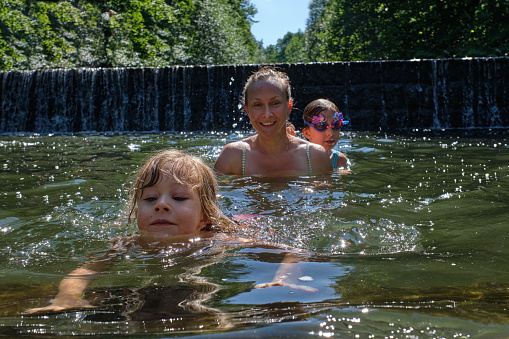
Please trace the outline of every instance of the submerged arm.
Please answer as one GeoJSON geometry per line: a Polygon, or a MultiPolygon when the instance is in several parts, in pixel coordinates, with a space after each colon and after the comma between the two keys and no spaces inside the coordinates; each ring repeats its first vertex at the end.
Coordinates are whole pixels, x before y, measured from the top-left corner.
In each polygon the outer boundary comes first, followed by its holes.
{"type": "Polygon", "coordinates": [[[96,272],[87,268],[84,266],[73,271],[65,278],[61,282],[59,285],[57,294],[49,306],[38,308],[33,308],[26,311],[29,314],[40,312],[47,312],[49,311],[56,312],[74,308],[94,308],[88,301],[82,298],[83,293],[90,282],[96,278],[96,272]]]}
{"type": "Polygon", "coordinates": [[[100,259],[95,259],[88,262],[81,267],[74,270],[70,273],[59,283],[57,295],[51,300],[51,304],[44,307],[28,309],[25,312],[29,314],[40,312],[58,312],[75,308],[94,308],[87,300],[83,299],[83,293],[91,282],[98,277],[98,272],[106,271],[114,262],[117,257],[117,253],[114,251],[108,251],[105,256],[100,259]]]}
{"type": "Polygon", "coordinates": [[[308,286],[291,283],[287,282],[289,280],[295,280],[300,273],[298,265],[301,261],[300,255],[297,253],[290,252],[285,254],[285,256],[274,277],[272,282],[268,283],[264,283],[255,285],[254,289],[277,286],[285,286],[294,289],[298,289],[303,290],[309,292],[316,292],[317,289],[308,286]]]}

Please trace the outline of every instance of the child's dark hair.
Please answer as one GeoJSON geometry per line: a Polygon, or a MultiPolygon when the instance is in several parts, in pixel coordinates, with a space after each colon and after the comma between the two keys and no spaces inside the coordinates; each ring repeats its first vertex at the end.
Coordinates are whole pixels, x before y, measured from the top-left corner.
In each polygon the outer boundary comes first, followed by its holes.
{"type": "MultiPolygon", "coordinates": [[[[303,120],[308,121],[306,122],[311,122],[314,116],[318,116],[322,111],[329,110],[333,112],[339,112],[338,107],[334,103],[329,100],[325,99],[317,99],[308,104],[305,108],[303,114],[303,120]]],[[[303,127],[308,129],[308,126],[303,127]]]]}
{"type": "Polygon", "coordinates": [[[279,71],[274,68],[270,66],[262,66],[259,70],[251,75],[247,80],[244,86],[241,99],[241,104],[244,108],[248,100],[247,98],[248,92],[251,85],[258,81],[263,80],[269,81],[270,80],[274,80],[280,82],[281,84],[287,100],[288,101],[292,100],[291,93],[290,79],[286,73],[279,71]]]}
{"type": "Polygon", "coordinates": [[[214,172],[200,159],[184,152],[176,150],[166,150],[157,153],[149,158],[138,171],[136,178],[132,186],[128,206],[128,220],[131,221],[132,216],[137,214],[137,206],[143,192],[144,188],[150,187],[158,183],[164,175],[168,175],[181,184],[197,192],[199,197],[203,213],[211,222],[203,229],[209,231],[214,230],[231,231],[232,223],[222,212],[219,207],[217,198],[218,186],[214,172]]]}

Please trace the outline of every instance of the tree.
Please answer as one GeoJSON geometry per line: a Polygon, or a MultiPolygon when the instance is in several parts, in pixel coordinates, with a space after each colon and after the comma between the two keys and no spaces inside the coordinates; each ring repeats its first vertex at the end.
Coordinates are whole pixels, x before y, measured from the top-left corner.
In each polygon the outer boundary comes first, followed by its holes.
{"type": "Polygon", "coordinates": [[[292,63],[307,62],[307,57],[305,51],[304,33],[300,30],[296,33],[288,32],[282,39],[278,39],[276,45],[269,45],[266,51],[267,55],[266,62],[271,63],[292,63]]]}
{"type": "Polygon", "coordinates": [[[246,0],[200,0],[195,2],[197,11],[191,19],[192,29],[188,35],[191,39],[190,47],[191,55],[196,56],[189,60],[188,64],[221,64],[250,63],[258,61],[257,55],[259,46],[256,42],[250,30],[252,21],[252,17],[256,14],[256,10],[246,0]]]}
{"type": "Polygon", "coordinates": [[[318,61],[320,56],[324,53],[322,46],[321,39],[321,34],[323,34],[325,28],[323,22],[327,0],[312,0],[309,6],[309,16],[306,24],[305,39],[305,48],[307,55],[307,59],[314,61],[318,61]]]}
{"type": "Polygon", "coordinates": [[[172,65],[251,63],[261,61],[260,46],[251,33],[250,29],[256,9],[246,0],[113,0],[105,1],[83,0],[56,1],[28,0],[4,0],[0,12],[0,70],[85,67],[152,67],[172,65]]]}
{"type": "Polygon", "coordinates": [[[310,60],[317,61],[401,59],[422,58],[442,58],[476,56],[501,56],[509,54],[509,29],[507,24],[509,17],[509,1],[485,0],[412,0],[313,0],[310,5],[310,16],[306,31],[306,48],[310,60]]]}

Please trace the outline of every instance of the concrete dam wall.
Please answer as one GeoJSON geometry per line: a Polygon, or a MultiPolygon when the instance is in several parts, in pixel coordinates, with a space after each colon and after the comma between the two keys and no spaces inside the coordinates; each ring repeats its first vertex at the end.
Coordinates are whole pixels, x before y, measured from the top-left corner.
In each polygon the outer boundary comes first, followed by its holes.
{"type": "MultiPolygon", "coordinates": [[[[259,65],[227,65],[151,68],[79,69],[0,72],[0,134],[32,133],[143,132],[178,131],[224,131],[247,130],[250,126],[247,117],[239,105],[241,93],[247,77],[258,69],[259,65]]],[[[392,131],[421,129],[454,129],[509,128],[509,58],[478,58],[474,59],[453,59],[365,62],[344,62],[276,65],[279,69],[289,74],[295,104],[290,119],[299,129],[302,125],[302,111],[309,102],[318,98],[326,98],[336,103],[350,123],[345,130],[368,131],[392,131]]]]}

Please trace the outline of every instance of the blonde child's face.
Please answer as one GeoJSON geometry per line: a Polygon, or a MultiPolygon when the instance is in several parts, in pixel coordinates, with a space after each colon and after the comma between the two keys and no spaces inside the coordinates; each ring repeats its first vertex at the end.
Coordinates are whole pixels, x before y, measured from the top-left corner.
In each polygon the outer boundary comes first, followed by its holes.
{"type": "MultiPolygon", "coordinates": [[[[308,126],[301,131],[305,137],[311,142],[323,146],[330,153],[334,147],[337,143],[339,138],[340,131],[329,128],[322,132],[316,131],[312,126],[308,126]]],[[[328,126],[332,125],[335,112],[329,110],[325,110],[320,112],[326,119],[328,126]]]]}
{"type": "Polygon", "coordinates": [[[286,93],[283,89],[283,85],[279,82],[274,80],[270,81],[264,80],[259,80],[252,84],[247,93],[247,100],[245,108],[247,112],[253,127],[259,134],[270,135],[281,133],[286,130],[286,120],[292,109],[292,103],[287,100],[286,93]]]}
{"type": "Polygon", "coordinates": [[[142,235],[148,235],[166,237],[196,234],[200,230],[207,225],[208,219],[204,216],[199,195],[196,191],[179,183],[171,176],[164,174],[156,185],[144,188],[137,206],[137,220],[139,231],[142,235]]]}

